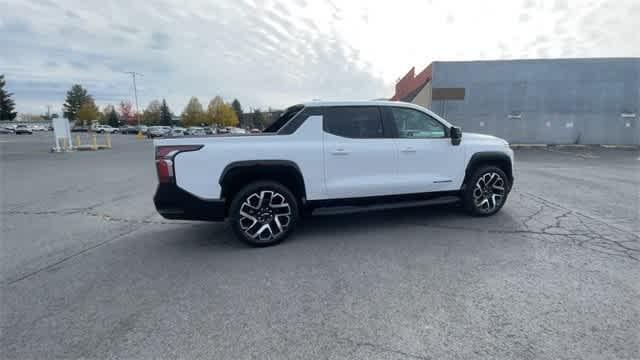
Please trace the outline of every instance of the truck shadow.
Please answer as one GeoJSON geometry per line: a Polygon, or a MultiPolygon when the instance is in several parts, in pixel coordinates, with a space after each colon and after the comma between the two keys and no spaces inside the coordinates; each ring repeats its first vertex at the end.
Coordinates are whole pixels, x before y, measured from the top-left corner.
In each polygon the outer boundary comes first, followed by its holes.
{"type": "MultiPolygon", "coordinates": [[[[347,237],[383,231],[394,228],[416,228],[416,232],[424,232],[426,227],[475,231],[482,231],[487,228],[500,229],[518,229],[522,223],[505,208],[494,216],[487,218],[475,218],[468,215],[458,203],[446,204],[371,210],[353,209],[341,209],[334,212],[321,211],[322,213],[301,219],[295,232],[292,236],[279,246],[286,246],[287,244],[320,240],[327,243],[334,241],[343,241],[347,237]]],[[[254,249],[236,238],[228,222],[223,223],[196,223],[180,230],[180,242],[175,246],[185,246],[185,241],[197,248],[212,247],[229,250],[254,249]]]]}

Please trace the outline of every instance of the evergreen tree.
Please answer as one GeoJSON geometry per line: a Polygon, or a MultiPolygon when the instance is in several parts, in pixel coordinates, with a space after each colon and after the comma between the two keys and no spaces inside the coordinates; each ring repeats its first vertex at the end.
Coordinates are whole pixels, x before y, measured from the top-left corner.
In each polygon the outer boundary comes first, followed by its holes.
{"type": "Polygon", "coordinates": [[[237,99],[234,99],[231,105],[239,121],[239,123],[241,127],[246,125],[243,121],[243,111],[242,107],[240,103],[237,99]]]}
{"type": "Polygon", "coordinates": [[[78,118],[78,113],[83,104],[88,103],[94,104],[92,96],[88,94],[87,90],[80,85],[75,83],[67,93],[66,99],[63,105],[63,109],[64,115],[68,120],[73,121],[78,118]]]}
{"type": "Polygon", "coordinates": [[[162,103],[160,110],[161,111],[160,116],[160,124],[165,126],[169,126],[172,125],[172,114],[167,104],[165,98],[164,100],[163,98],[162,103]]]}
{"type": "Polygon", "coordinates": [[[0,120],[9,120],[11,121],[15,119],[17,114],[14,110],[15,108],[15,104],[11,97],[13,94],[6,91],[4,87],[6,83],[4,79],[4,74],[0,74],[0,120]]]}
{"type": "Polygon", "coordinates": [[[117,113],[115,110],[115,108],[111,107],[110,111],[107,112],[105,111],[106,120],[107,124],[113,127],[118,127],[119,125],[119,118],[117,113]]]}

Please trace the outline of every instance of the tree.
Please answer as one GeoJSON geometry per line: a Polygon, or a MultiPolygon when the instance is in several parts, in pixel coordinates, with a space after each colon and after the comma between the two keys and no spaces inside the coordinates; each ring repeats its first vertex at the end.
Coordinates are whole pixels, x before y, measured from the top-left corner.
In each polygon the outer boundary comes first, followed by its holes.
{"type": "Polygon", "coordinates": [[[119,125],[119,118],[117,113],[115,109],[112,105],[108,105],[104,110],[105,115],[107,124],[113,127],[118,127],[119,125]]]}
{"type": "Polygon", "coordinates": [[[246,126],[246,124],[244,124],[243,117],[243,111],[242,107],[240,103],[237,99],[234,99],[231,105],[239,120],[240,125],[242,126],[246,126]]]}
{"type": "Polygon", "coordinates": [[[165,126],[169,126],[172,125],[172,118],[173,116],[165,100],[163,98],[160,110],[160,124],[165,126]]]}
{"type": "Polygon", "coordinates": [[[0,120],[7,120],[12,121],[17,117],[17,112],[14,111],[15,107],[15,102],[11,99],[12,93],[7,92],[4,88],[6,84],[4,78],[4,74],[0,74],[0,120]]]}
{"type": "Polygon", "coordinates": [[[215,96],[209,103],[207,109],[207,123],[211,125],[212,124],[216,124],[216,118],[218,110],[224,103],[223,99],[219,96],[215,96]]]}
{"type": "Polygon", "coordinates": [[[137,125],[137,121],[135,117],[135,115],[132,109],[132,105],[130,101],[121,101],[118,108],[120,115],[120,119],[130,125],[137,125]]]}
{"type": "Polygon", "coordinates": [[[87,101],[81,105],[76,115],[76,119],[84,122],[86,126],[91,125],[91,122],[98,119],[99,111],[93,100],[89,100],[91,101],[87,101]]]}
{"type": "Polygon", "coordinates": [[[206,116],[202,105],[196,97],[192,97],[189,101],[181,115],[182,123],[186,126],[197,126],[206,121],[206,116]]]}
{"type": "Polygon", "coordinates": [[[267,117],[259,108],[255,108],[253,112],[251,122],[251,126],[254,128],[263,129],[266,125],[267,121],[267,117]]]}
{"type": "Polygon", "coordinates": [[[80,109],[82,105],[89,102],[94,103],[93,98],[81,85],[75,83],[67,93],[65,102],[63,105],[63,112],[65,117],[71,121],[78,119],[78,114],[80,109]]]}
{"type": "Polygon", "coordinates": [[[160,124],[161,116],[161,110],[162,104],[157,100],[152,100],[144,111],[143,114],[143,121],[145,125],[156,125],[160,124]]]}
{"type": "Polygon", "coordinates": [[[107,104],[103,109],[101,113],[102,113],[101,123],[107,124],[113,127],[117,127],[120,125],[119,122],[119,118],[114,106],[110,104],[107,104]],[[115,117],[115,123],[111,117],[111,113],[114,112],[116,116],[115,117]]]}
{"type": "Polygon", "coordinates": [[[221,127],[234,126],[234,127],[239,124],[239,120],[232,106],[228,104],[223,104],[218,107],[214,121],[217,125],[221,127]]]}

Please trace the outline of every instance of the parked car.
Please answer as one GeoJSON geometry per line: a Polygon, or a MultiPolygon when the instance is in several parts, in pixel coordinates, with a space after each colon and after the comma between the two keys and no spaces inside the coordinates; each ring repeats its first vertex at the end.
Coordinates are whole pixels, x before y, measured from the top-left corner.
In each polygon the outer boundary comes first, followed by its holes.
{"type": "Polygon", "coordinates": [[[186,135],[185,134],[186,129],[181,127],[173,127],[170,132],[170,136],[178,137],[186,135]]]}
{"type": "Polygon", "coordinates": [[[120,132],[118,128],[115,128],[109,125],[103,125],[99,124],[97,125],[92,126],[92,131],[96,132],[97,133],[109,133],[111,134],[120,132]]]}
{"type": "Polygon", "coordinates": [[[15,130],[15,134],[33,134],[33,132],[31,128],[24,124],[20,124],[16,126],[15,130]]]}
{"type": "Polygon", "coordinates": [[[205,127],[204,130],[206,135],[211,135],[216,134],[216,130],[213,128],[209,127],[205,127]]]}
{"type": "Polygon", "coordinates": [[[120,133],[123,134],[137,134],[138,132],[138,128],[134,126],[128,125],[124,126],[123,125],[120,129],[120,133]]]}
{"type": "Polygon", "coordinates": [[[70,131],[73,132],[88,132],[89,128],[84,126],[79,125],[77,126],[73,126],[70,131]]]}
{"type": "Polygon", "coordinates": [[[229,129],[224,127],[222,128],[218,128],[217,131],[218,134],[227,134],[229,133],[229,129]]]}
{"type": "Polygon", "coordinates": [[[141,125],[137,127],[138,131],[141,133],[146,135],[148,133],[149,129],[150,128],[144,125],[141,125]]]}
{"type": "Polygon", "coordinates": [[[379,204],[390,201],[425,200],[456,196],[471,215],[488,216],[497,213],[504,205],[513,183],[513,152],[506,141],[493,136],[465,133],[428,109],[410,103],[381,101],[345,102],[313,102],[290,107],[258,136],[227,136],[192,139],[154,140],[159,185],[154,198],[155,207],[164,218],[173,219],[223,221],[227,216],[234,232],[242,240],[254,246],[264,246],[278,243],[291,234],[303,214],[311,213],[315,208],[331,206],[379,204]]]}
{"type": "Polygon", "coordinates": [[[14,134],[15,131],[11,128],[5,127],[0,127],[0,134],[14,134]]]}
{"type": "Polygon", "coordinates": [[[200,127],[188,127],[185,135],[194,136],[202,136],[206,135],[204,128],[200,127]]]}
{"type": "Polygon", "coordinates": [[[252,128],[250,131],[250,133],[260,133],[261,131],[261,130],[256,128],[252,128]]]}
{"type": "Polygon", "coordinates": [[[43,125],[35,124],[36,125],[32,125],[31,128],[32,131],[46,131],[45,127],[43,125]]]}
{"type": "Polygon", "coordinates": [[[167,126],[152,126],[148,128],[147,135],[150,138],[160,137],[169,135],[171,128],[167,126]]]}
{"type": "Polygon", "coordinates": [[[229,128],[229,133],[234,134],[245,134],[248,132],[245,129],[241,128],[240,128],[233,127],[229,128]]]}

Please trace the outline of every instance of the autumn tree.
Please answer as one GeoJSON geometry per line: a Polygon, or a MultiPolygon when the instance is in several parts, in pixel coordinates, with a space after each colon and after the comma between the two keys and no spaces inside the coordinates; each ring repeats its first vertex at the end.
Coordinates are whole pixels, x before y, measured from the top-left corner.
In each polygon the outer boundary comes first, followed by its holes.
{"type": "Polygon", "coordinates": [[[219,96],[215,96],[209,103],[207,109],[207,121],[208,125],[217,124],[216,119],[216,117],[218,110],[224,103],[223,99],[219,96]]]}
{"type": "Polygon", "coordinates": [[[63,112],[65,117],[71,121],[78,119],[78,114],[82,105],[86,103],[92,103],[95,107],[94,101],[92,96],[88,94],[87,90],[83,88],[80,84],[75,84],[67,93],[65,101],[63,105],[63,112]]]}
{"type": "Polygon", "coordinates": [[[165,126],[169,126],[172,125],[172,118],[173,116],[167,104],[165,99],[163,99],[162,102],[160,109],[160,124],[165,126]]]}
{"type": "Polygon", "coordinates": [[[207,117],[205,113],[202,105],[196,97],[192,97],[189,101],[181,115],[182,123],[186,126],[198,126],[202,123],[207,123],[207,117]]]}
{"type": "Polygon", "coordinates": [[[132,105],[130,101],[121,101],[118,108],[120,119],[130,125],[137,125],[137,120],[136,122],[135,114],[132,108],[132,105]]]}
{"type": "Polygon", "coordinates": [[[145,125],[156,125],[160,124],[162,108],[162,104],[157,100],[152,100],[144,111],[143,114],[143,121],[145,125]]]}
{"type": "Polygon", "coordinates": [[[216,124],[221,127],[233,126],[234,127],[238,126],[239,122],[238,116],[236,114],[231,105],[227,104],[222,104],[218,109],[214,120],[216,124]]]}
{"type": "Polygon", "coordinates": [[[0,120],[7,120],[12,121],[16,118],[17,112],[14,111],[15,107],[15,103],[11,97],[13,94],[6,91],[3,87],[7,84],[4,79],[4,75],[0,73],[0,120]]]}
{"type": "Polygon", "coordinates": [[[81,121],[87,126],[91,125],[91,122],[98,119],[99,114],[99,110],[93,101],[94,100],[90,100],[83,103],[80,107],[76,115],[76,119],[81,121]]]}

